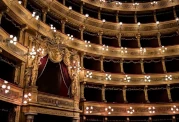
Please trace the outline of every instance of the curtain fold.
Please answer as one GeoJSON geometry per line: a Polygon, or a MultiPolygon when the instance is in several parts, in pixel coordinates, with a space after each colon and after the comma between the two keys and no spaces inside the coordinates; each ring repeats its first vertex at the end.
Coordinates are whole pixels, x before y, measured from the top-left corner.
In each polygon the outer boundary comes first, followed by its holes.
{"type": "Polygon", "coordinates": [[[41,77],[42,73],[43,75],[43,72],[45,69],[48,62],[48,55],[44,56],[43,58],[41,58],[40,62],[42,63],[39,65],[38,72],[38,78],[41,77]]]}

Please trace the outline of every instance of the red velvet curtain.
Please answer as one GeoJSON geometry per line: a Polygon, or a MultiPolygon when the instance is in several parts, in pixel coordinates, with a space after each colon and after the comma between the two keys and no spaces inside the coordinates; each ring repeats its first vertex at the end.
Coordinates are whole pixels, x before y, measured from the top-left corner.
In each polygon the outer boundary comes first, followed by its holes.
{"type": "Polygon", "coordinates": [[[38,78],[41,76],[48,62],[48,55],[42,58],[41,58],[40,62],[42,63],[39,65],[38,74],[38,78]]]}

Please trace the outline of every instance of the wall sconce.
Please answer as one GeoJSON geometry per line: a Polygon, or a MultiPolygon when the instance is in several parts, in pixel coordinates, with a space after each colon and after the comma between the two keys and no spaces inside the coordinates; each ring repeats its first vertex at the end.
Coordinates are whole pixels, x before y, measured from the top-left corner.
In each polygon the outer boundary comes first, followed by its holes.
{"type": "Polygon", "coordinates": [[[176,106],[175,104],[172,108],[171,106],[171,111],[174,113],[178,112],[179,110],[176,106]]]}
{"type": "Polygon", "coordinates": [[[141,23],[139,21],[137,24],[139,28],[141,24],[141,23]]]}
{"type": "Polygon", "coordinates": [[[75,72],[74,71],[72,75],[74,75],[80,72],[81,70],[80,62],[77,61],[73,61],[70,67],[69,68],[74,70],[75,72]]]}
{"type": "Polygon", "coordinates": [[[4,80],[4,82],[1,87],[5,94],[9,93],[9,92],[11,88],[8,84],[8,81],[4,80]]]}
{"type": "Polygon", "coordinates": [[[89,113],[91,114],[93,111],[93,107],[91,105],[90,107],[86,107],[86,114],[90,114],[89,113]]]}
{"type": "Polygon", "coordinates": [[[104,0],[100,0],[100,3],[105,2],[107,1],[104,0]]]}
{"type": "Polygon", "coordinates": [[[103,45],[102,48],[103,51],[108,51],[108,46],[107,45],[103,45]]]}
{"type": "Polygon", "coordinates": [[[150,82],[151,80],[150,81],[150,76],[144,76],[144,81],[146,82],[150,82]]]}
{"type": "Polygon", "coordinates": [[[127,108],[127,113],[129,114],[133,114],[135,111],[131,106],[128,110],[127,108]]]}
{"type": "Polygon", "coordinates": [[[107,21],[104,19],[102,19],[102,22],[105,23],[107,21]]]}
{"type": "Polygon", "coordinates": [[[89,71],[86,72],[86,77],[88,78],[92,78],[92,75],[93,73],[89,71]]]}
{"type": "Polygon", "coordinates": [[[58,31],[56,29],[56,27],[54,27],[51,23],[50,28],[53,32],[54,32],[58,31]]]}
{"type": "Polygon", "coordinates": [[[149,107],[148,110],[151,115],[153,113],[154,115],[155,111],[155,107],[149,107]]]}
{"type": "Polygon", "coordinates": [[[140,53],[142,54],[146,53],[146,48],[144,48],[140,47],[140,53]]]}
{"type": "Polygon", "coordinates": [[[26,104],[31,101],[31,95],[32,97],[31,93],[27,93],[29,94],[24,94],[24,98],[23,103],[26,104]]]}
{"type": "Polygon", "coordinates": [[[90,41],[85,40],[85,47],[91,47],[90,41]]]}
{"type": "Polygon", "coordinates": [[[106,78],[104,79],[108,80],[112,80],[112,79],[110,74],[106,74],[106,78]]]}
{"type": "Polygon", "coordinates": [[[122,2],[118,2],[117,0],[116,5],[122,5],[122,2]]]}
{"type": "Polygon", "coordinates": [[[124,80],[126,82],[130,82],[131,79],[132,78],[127,75],[125,75],[124,80]]]}
{"type": "Polygon", "coordinates": [[[105,108],[105,111],[109,114],[111,114],[114,110],[111,106],[107,106],[109,107],[105,108]]]}
{"type": "Polygon", "coordinates": [[[158,4],[158,2],[154,1],[150,3],[152,4],[150,5],[154,5],[153,6],[158,4]]]}
{"type": "Polygon", "coordinates": [[[162,52],[160,53],[164,53],[167,49],[167,48],[163,46],[158,50],[162,52]]]}
{"type": "Polygon", "coordinates": [[[72,10],[72,6],[67,7],[70,9],[68,10],[72,10]]]}
{"type": "Polygon", "coordinates": [[[37,21],[39,19],[39,15],[36,15],[36,12],[33,12],[32,15],[32,17],[36,19],[37,21]]]}
{"type": "Polygon", "coordinates": [[[73,35],[67,34],[68,38],[68,39],[73,41],[74,39],[73,35]]]}
{"type": "Polygon", "coordinates": [[[170,80],[171,82],[172,78],[172,75],[165,75],[165,80],[168,81],[170,80]]]}
{"type": "Polygon", "coordinates": [[[123,54],[127,53],[127,48],[125,47],[121,47],[121,54],[123,54]]]}
{"type": "MultiPolygon", "coordinates": [[[[34,59],[36,55],[39,55],[40,56],[44,54],[44,49],[40,48],[39,47],[36,51],[35,46],[33,46],[31,50],[31,52],[29,52],[29,56],[34,59]]],[[[39,61],[39,63],[40,63],[40,62],[39,61]]]]}
{"type": "Polygon", "coordinates": [[[17,37],[16,36],[10,35],[10,43],[16,45],[17,41],[17,37]]]}
{"type": "Polygon", "coordinates": [[[89,16],[89,14],[85,14],[85,17],[88,18],[89,16]]]}
{"type": "Polygon", "coordinates": [[[29,53],[31,58],[35,58],[36,54],[37,54],[35,50],[35,47],[33,45],[31,52],[29,53]]]}
{"type": "Polygon", "coordinates": [[[17,2],[20,4],[22,4],[22,1],[20,0],[17,2]]]}
{"type": "Polygon", "coordinates": [[[135,2],[137,3],[133,3],[133,7],[134,5],[136,9],[137,6],[139,6],[139,3],[135,2]]]}

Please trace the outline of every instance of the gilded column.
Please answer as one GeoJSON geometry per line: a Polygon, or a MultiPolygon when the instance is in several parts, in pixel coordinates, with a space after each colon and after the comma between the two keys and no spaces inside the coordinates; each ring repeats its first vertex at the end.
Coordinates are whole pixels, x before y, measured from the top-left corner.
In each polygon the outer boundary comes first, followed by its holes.
{"type": "Polygon", "coordinates": [[[27,0],[23,0],[23,5],[25,9],[27,6],[27,0]]]}
{"type": "Polygon", "coordinates": [[[104,71],[103,61],[104,57],[102,55],[100,58],[100,68],[103,73],[104,71]]]}
{"type": "Polygon", "coordinates": [[[120,32],[117,36],[118,44],[119,47],[121,47],[121,34],[120,32]]]}
{"type": "Polygon", "coordinates": [[[66,4],[66,0],[63,0],[62,4],[63,3],[64,6],[66,4]]]}
{"type": "Polygon", "coordinates": [[[124,73],[123,63],[124,59],[121,59],[120,62],[121,73],[124,73]]]}
{"type": "Polygon", "coordinates": [[[148,122],[152,122],[152,117],[149,117],[148,122]]]}
{"type": "Polygon", "coordinates": [[[102,39],[103,31],[101,31],[98,33],[99,39],[99,44],[102,45],[102,39]]]}
{"type": "Polygon", "coordinates": [[[141,36],[139,32],[136,36],[137,41],[138,45],[138,47],[141,47],[140,40],[141,36]]]}
{"type": "Polygon", "coordinates": [[[101,8],[99,8],[98,11],[98,19],[101,20],[101,8]]]}
{"type": "Polygon", "coordinates": [[[25,38],[24,39],[25,36],[24,31],[28,29],[28,26],[27,25],[23,25],[21,28],[19,35],[19,43],[23,45],[25,38]]]}
{"type": "Polygon", "coordinates": [[[86,101],[84,94],[85,84],[87,83],[84,82],[79,85],[81,85],[80,92],[80,97],[81,101],[86,101]]]}
{"type": "Polygon", "coordinates": [[[157,37],[158,43],[161,48],[161,38],[160,40],[161,35],[160,32],[158,32],[157,37]]]}
{"type": "Polygon", "coordinates": [[[123,97],[124,103],[127,103],[128,102],[126,96],[126,90],[127,86],[124,86],[123,89],[123,97]]]}
{"type": "Polygon", "coordinates": [[[176,9],[175,11],[175,6],[173,6],[173,10],[174,18],[177,18],[176,9]]]}
{"type": "Polygon", "coordinates": [[[166,88],[169,101],[172,102],[171,93],[170,89],[170,85],[168,83],[166,87],[166,88]]]}
{"type": "Polygon", "coordinates": [[[162,57],[162,65],[164,73],[167,73],[166,68],[165,61],[165,57],[162,57]]]}
{"type": "Polygon", "coordinates": [[[172,122],[176,122],[176,117],[174,116],[172,116],[172,122]]]}
{"type": "Polygon", "coordinates": [[[19,86],[22,87],[26,84],[24,83],[25,69],[25,65],[27,65],[23,62],[22,61],[20,69],[20,73],[19,76],[20,74],[19,81],[19,86]]]}
{"type": "Polygon", "coordinates": [[[154,22],[157,22],[156,11],[154,10],[153,14],[154,18],[154,22]]]}
{"type": "Polygon", "coordinates": [[[136,24],[137,22],[137,14],[135,10],[134,21],[136,24]]]}
{"type": "Polygon", "coordinates": [[[80,55],[80,64],[82,69],[84,69],[84,52],[81,52],[80,55]]]}
{"type": "Polygon", "coordinates": [[[42,20],[45,24],[46,22],[46,18],[48,10],[49,9],[42,9],[42,20]]]}
{"type": "Polygon", "coordinates": [[[34,115],[26,115],[26,122],[34,122],[34,115]]]}
{"type": "Polygon", "coordinates": [[[118,16],[119,12],[118,10],[116,13],[116,21],[118,24],[119,20],[119,14],[118,16]]]}
{"type": "Polygon", "coordinates": [[[83,1],[80,6],[80,13],[83,14],[83,3],[84,5],[83,1]]]}
{"type": "Polygon", "coordinates": [[[65,25],[67,20],[66,19],[62,19],[64,20],[61,20],[61,25],[62,23],[61,28],[62,33],[65,33],[65,25]]]}
{"type": "Polygon", "coordinates": [[[143,59],[140,60],[140,61],[142,74],[145,74],[144,68],[143,59]]]}
{"type": "Polygon", "coordinates": [[[83,34],[85,27],[86,26],[82,26],[79,28],[80,32],[80,39],[83,40],[84,40],[83,34]]]}
{"type": "Polygon", "coordinates": [[[148,103],[149,103],[148,94],[148,89],[146,88],[148,88],[147,84],[144,88],[145,101],[148,103]]]}
{"type": "Polygon", "coordinates": [[[106,85],[102,85],[102,91],[101,89],[102,94],[101,92],[102,98],[103,103],[104,102],[107,102],[105,98],[105,89],[106,85]]]}

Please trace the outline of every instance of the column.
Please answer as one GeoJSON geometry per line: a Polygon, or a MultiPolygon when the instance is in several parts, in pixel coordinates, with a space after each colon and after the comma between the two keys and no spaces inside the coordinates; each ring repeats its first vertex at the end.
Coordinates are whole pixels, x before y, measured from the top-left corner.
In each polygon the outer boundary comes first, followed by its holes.
{"type": "Polygon", "coordinates": [[[169,101],[170,102],[172,102],[171,94],[170,90],[170,86],[171,85],[167,84],[166,88],[169,101]]]}
{"type": "Polygon", "coordinates": [[[172,116],[172,122],[176,122],[176,117],[174,116],[172,116]]]}
{"type": "Polygon", "coordinates": [[[66,0],[63,0],[63,4],[65,7],[66,0]]]}
{"type": "Polygon", "coordinates": [[[101,31],[98,33],[99,39],[99,44],[102,45],[102,39],[103,31],[101,31]]]}
{"type": "Polygon", "coordinates": [[[86,26],[82,26],[79,28],[80,32],[80,39],[83,40],[84,40],[83,34],[85,27],[86,26]]]}
{"type": "Polygon", "coordinates": [[[82,69],[84,69],[84,52],[81,52],[80,55],[80,64],[82,69]]]}
{"type": "Polygon", "coordinates": [[[124,86],[123,89],[123,97],[124,103],[128,103],[126,96],[126,90],[127,86],[124,86]]]}
{"type": "Polygon", "coordinates": [[[117,36],[118,42],[118,46],[121,47],[121,34],[120,32],[117,36]]]}
{"type": "Polygon", "coordinates": [[[173,10],[174,18],[177,18],[176,9],[175,11],[175,6],[173,6],[173,10]]]}
{"type": "Polygon", "coordinates": [[[26,122],[34,122],[34,115],[26,115],[26,122]]]}
{"type": "Polygon", "coordinates": [[[149,117],[148,122],[152,122],[152,117],[149,117]]]}
{"type": "Polygon", "coordinates": [[[161,46],[161,41],[160,37],[161,35],[159,31],[157,34],[157,38],[159,46],[160,48],[161,46]]]}
{"type": "Polygon", "coordinates": [[[23,5],[25,9],[27,6],[27,0],[23,0],[23,5]]]}
{"type": "Polygon", "coordinates": [[[20,69],[20,73],[19,76],[20,74],[19,83],[19,87],[23,87],[25,85],[24,81],[25,71],[25,63],[23,62],[22,61],[20,69]]]}
{"type": "Polygon", "coordinates": [[[145,101],[148,103],[150,103],[148,97],[148,89],[147,91],[148,86],[146,85],[144,88],[145,101]]]}
{"type": "Polygon", "coordinates": [[[143,61],[145,59],[141,59],[140,61],[142,74],[145,74],[143,61]]]}
{"type": "Polygon", "coordinates": [[[120,62],[121,73],[125,74],[124,73],[123,63],[124,59],[121,59],[120,62]]]}
{"type": "Polygon", "coordinates": [[[42,20],[45,24],[46,22],[46,17],[48,10],[49,9],[42,9],[42,20]]]}
{"type": "Polygon", "coordinates": [[[154,22],[158,21],[157,20],[156,14],[156,10],[154,10],[153,14],[154,18],[154,22]]]}
{"type": "Polygon", "coordinates": [[[81,101],[86,101],[84,94],[84,91],[86,82],[84,82],[79,85],[81,85],[80,92],[80,97],[81,101]]]}
{"type": "Polygon", "coordinates": [[[101,20],[101,8],[99,8],[98,11],[98,19],[101,20]]]}
{"type": "Polygon", "coordinates": [[[164,73],[167,73],[166,68],[165,61],[165,57],[162,57],[162,65],[164,73]]]}
{"type": "Polygon", "coordinates": [[[23,45],[25,39],[22,37],[26,36],[24,35],[24,31],[28,29],[28,26],[26,25],[22,25],[19,35],[19,43],[23,45]]]}
{"type": "Polygon", "coordinates": [[[141,47],[140,42],[140,40],[141,36],[139,32],[136,36],[137,41],[138,45],[138,47],[141,47]]]}
{"type": "Polygon", "coordinates": [[[134,21],[136,24],[137,22],[137,12],[135,10],[134,21]]]}
{"type": "Polygon", "coordinates": [[[101,92],[102,96],[102,100],[103,102],[107,102],[105,98],[105,89],[106,85],[102,85],[102,91],[101,89],[102,94],[101,92]]]}
{"type": "Polygon", "coordinates": [[[80,13],[83,14],[83,3],[84,5],[83,1],[80,6],[80,13]]]}
{"type": "Polygon", "coordinates": [[[119,23],[119,15],[118,17],[119,11],[117,11],[116,14],[116,22],[119,23]]]}
{"type": "Polygon", "coordinates": [[[62,33],[65,33],[65,25],[67,20],[66,19],[62,19],[64,20],[61,20],[61,25],[62,23],[61,28],[62,33]]]}
{"type": "Polygon", "coordinates": [[[103,73],[104,71],[103,61],[104,57],[102,55],[100,58],[100,68],[103,73]]]}

